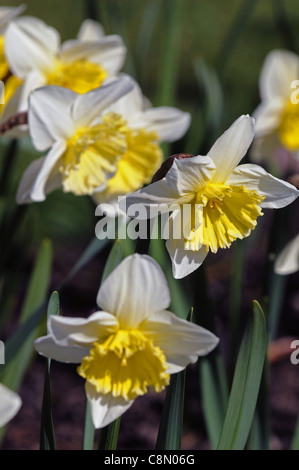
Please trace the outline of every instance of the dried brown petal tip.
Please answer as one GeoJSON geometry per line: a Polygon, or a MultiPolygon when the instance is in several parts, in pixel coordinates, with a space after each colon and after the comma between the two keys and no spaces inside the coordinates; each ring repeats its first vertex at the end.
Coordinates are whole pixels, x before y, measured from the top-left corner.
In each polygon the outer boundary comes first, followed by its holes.
{"type": "Polygon", "coordinates": [[[180,154],[175,154],[171,156],[170,156],[164,161],[159,169],[154,175],[151,182],[155,182],[160,180],[164,178],[171,167],[173,163],[174,159],[181,159],[193,157],[195,155],[183,153],[178,153],[180,154]]]}
{"type": "Polygon", "coordinates": [[[299,189],[299,174],[296,174],[292,175],[292,176],[288,178],[288,182],[293,185],[298,189],[299,189]]]}

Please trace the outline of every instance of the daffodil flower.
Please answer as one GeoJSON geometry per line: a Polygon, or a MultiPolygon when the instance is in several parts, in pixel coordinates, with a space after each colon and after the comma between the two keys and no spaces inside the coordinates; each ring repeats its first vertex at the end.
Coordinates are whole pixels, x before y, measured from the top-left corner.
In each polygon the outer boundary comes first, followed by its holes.
{"type": "Polygon", "coordinates": [[[124,413],[132,404],[137,397],[146,394],[149,388],[159,392],[168,385],[171,374],[181,371],[189,364],[195,362],[199,356],[206,355],[218,345],[218,338],[206,329],[179,318],[167,309],[170,303],[169,289],[164,275],[158,264],[149,256],[135,254],[124,259],[121,263],[106,279],[102,284],[97,295],[97,303],[103,310],[95,312],[87,318],[74,318],[58,316],[51,316],[48,323],[49,335],[36,339],[35,348],[40,354],[62,362],[79,363],[77,371],[85,380],[85,390],[90,403],[94,427],[99,428],[107,425],[124,413]]]}
{"type": "Polygon", "coordinates": [[[141,111],[138,101],[133,100],[140,95],[133,92],[138,85],[128,76],[124,76],[83,95],[63,87],[49,86],[31,92],[28,115],[30,135],[34,146],[40,151],[50,150],[46,156],[34,161],[24,173],[17,194],[18,203],[44,200],[47,193],[61,186],[65,192],[71,192],[77,195],[92,195],[101,191],[105,198],[114,197],[116,193],[129,192],[149,180],[162,162],[162,152],[158,144],[160,140],[169,140],[181,137],[189,124],[189,115],[174,108],[152,108],[141,111]]]}
{"type": "MultiPolygon", "coordinates": [[[[0,79],[4,84],[4,90],[1,90],[0,117],[4,111],[5,105],[7,106],[11,99],[14,94],[22,82],[10,72],[9,66],[6,58],[5,51],[5,41],[6,31],[9,23],[12,21],[24,11],[25,7],[23,4],[18,7],[0,7],[0,79]]],[[[8,112],[15,112],[10,103],[10,108],[8,112]]]]}
{"type": "Polygon", "coordinates": [[[279,254],[275,262],[274,266],[274,270],[277,274],[284,275],[292,274],[299,270],[299,235],[298,235],[290,241],[283,249],[279,254]]]}
{"type": "Polygon", "coordinates": [[[22,404],[20,396],[16,393],[12,391],[2,384],[0,384],[0,427],[6,425],[18,412],[22,404]]]}
{"type": "Polygon", "coordinates": [[[293,185],[272,176],[259,166],[254,164],[238,165],[250,146],[254,135],[254,120],[248,116],[241,116],[215,143],[206,156],[191,156],[190,158],[174,159],[172,166],[163,178],[126,197],[126,205],[138,204],[152,210],[151,214],[155,215],[155,208],[163,207],[171,211],[169,238],[166,243],[167,249],[172,260],[173,274],[175,278],[185,277],[200,266],[209,252],[215,253],[220,249],[229,248],[234,240],[248,237],[257,224],[257,218],[262,215],[262,208],[280,208],[289,204],[298,197],[299,192],[293,185]],[[190,210],[183,210],[186,205],[190,210]]]}
{"type": "Polygon", "coordinates": [[[285,50],[273,50],[267,56],[261,71],[260,78],[260,92],[261,102],[253,114],[256,120],[256,132],[253,144],[251,158],[257,162],[264,160],[273,160],[276,156],[279,160],[282,151],[292,156],[297,159],[299,158],[299,99],[298,101],[299,57],[295,53],[285,50]]]}
{"type": "Polygon", "coordinates": [[[39,87],[50,85],[55,85],[68,88],[78,93],[85,93],[101,86],[107,79],[117,75],[123,65],[126,54],[126,48],[120,36],[116,35],[101,36],[102,27],[90,22],[83,24],[80,29],[78,38],[74,40],[69,40],[61,44],[60,35],[56,30],[37,18],[26,16],[17,19],[7,27],[5,41],[5,53],[11,70],[16,77],[23,81],[22,92],[19,98],[18,111],[26,111],[28,107],[28,97],[31,91],[39,87]]]}

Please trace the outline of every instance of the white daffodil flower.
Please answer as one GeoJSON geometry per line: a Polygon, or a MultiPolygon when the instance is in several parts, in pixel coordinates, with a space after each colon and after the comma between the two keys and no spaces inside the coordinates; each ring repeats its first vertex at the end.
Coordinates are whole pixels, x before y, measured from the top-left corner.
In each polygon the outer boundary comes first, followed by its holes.
{"type": "Polygon", "coordinates": [[[13,419],[18,412],[22,404],[20,396],[16,393],[12,391],[2,384],[0,382],[0,427],[6,425],[9,421],[13,419]]]}
{"type": "Polygon", "coordinates": [[[140,95],[135,92],[137,85],[129,76],[123,75],[119,79],[83,95],[62,87],[48,86],[31,92],[28,116],[30,134],[34,146],[40,151],[50,149],[47,155],[33,162],[24,173],[17,194],[17,202],[22,203],[44,200],[47,193],[58,187],[62,187],[65,192],[72,192],[77,195],[92,195],[101,191],[103,195],[103,200],[131,191],[149,181],[162,162],[162,152],[158,144],[160,140],[168,140],[179,138],[186,130],[190,118],[188,113],[184,113],[174,108],[153,108],[141,111],[138,101],[133,100],[140,95]]]}
{"type": "Polygon", "coordinates": [[[125,156],[119,162],[118,169],[115,175],[107,181],[107,185],[105,189],[99,193],[94,195],[94,198],[97,203],[106,202],[116,203],[118,196],[125,195],[134,191],[149,183],[163,161],[163,155],[159,143],[164,142],[172,142],[178,140],[185,134],[189,127],[191,118],[189,113],[183,112],[176,108],[166,106],[152,107],[149,101],[144,97],[140,88],[135,81],[133,90],[112,105],[111,110],[118,115],[123,117],[127,124],[128,129],[127,138],[127,150],[125,156]]]}
{"type": "Polygon", "coordinates": [[[256,130],[255,137],[252,148],[252,160],[258,162],[265,160],[272,160],[279,157],[283,151],[297,159],[299,158],[299,134],[298,130],[299,122],[299,95],[298,91],[299,83],[299,56],[292,52],[285,50],[273,50],[266,57],[260,76],[260,92],[261,102],[253,114],[256,120],[256,130]]]}
{"type": "Polygon", "coordinates": [[[141,205],[151,211],[146,217],[162,212],[161,207],[172,212],[170,216],[170,234],[166,244],[172,263],[174,278],[181,278],[191,273],[200,266],[209,252],[215,253],[221,248],[229,248],[234,240],[246,238],[256,226],[258,217],[262,215],[262,208],[282,208],[298,198],[299,192],[293,185],[272,176],[259,166],[254,164],[238,165],[250,146],[254,135],[254,120],[247,115],[239,118],[232,125],[215,143],[206,156],[193,156],[189,158],[175,159],[165,177],[126,197],[127,207],[136,204],[141,205]]]}
{"type": "Polygon", "coordinates": [[[277,274],[286,275],[294,273],[299,270],[299,235],[298,235],[288,243],[283,249],[278,256],[275,262],[274,266],[274,270],[277,274]]]}
{"type": "MultiPolygon", "coordinates": [[[[5,36],[7,28],[10,22],[14,20],[18,16],[25,10],[25,5],[21,5],[18,7],[0,7],[0,79],[4,84],[4,90],[1,89],[0,112],[0,117],[3,113],[5,105],[9,102],[21,83],[19,79],[11,74],[9,68],[5,54],[4,48],[5,42],[5,36]]],[[[9,109],[13,112],[12,108],[9,109]]]]}
{"type": "Polygon", "coordinates": [[[5,54],[11,70],[14,75],[23,81],[22,91],[18,103],[18,111],[26,111],[28,107],[28,97],[31,91],[39,87],[50,85],[55,85],[68,88],[78,93],[85,93],[101,86],[108,78],[115,77],[122,68],[126,55],[126,48],[120,36],[116,35],[105,36],[101,34],[102,29],[100,25],[96,26],[94,22],[84,22],[80,29],[77,39],[67,41],[61,44],[60,35],[56,30],[37,18],[26,16],[17,19],[7,27],[5,41],[5,54]]]}
{"type": "Polygon", "coordinates": [[[196,362],[198,356],[206,355],[215,348],[219,340],[214,334],[199,326],[177,317],[167,309],[170,304],[170,295],[166,279],[159,265],[149,256],[135,254],[124,259],[121,263],[106,279],[102,284],[97,295],[97,302],[102,311],[97,311],[87,318],[73,318],[57,316],[50,317],[48,324],[49,335],[35,340],[35,348],[41,354],[61,362],[80,363],[77,371],[85,380],[86,393],[90,403],[93,422],[96,428],[104,427],[116,419],[127,410],[138,396],[146,394],[149,387],[160,393],[169,383],[170,374],[183,370],[188,364],[196,362]]]}

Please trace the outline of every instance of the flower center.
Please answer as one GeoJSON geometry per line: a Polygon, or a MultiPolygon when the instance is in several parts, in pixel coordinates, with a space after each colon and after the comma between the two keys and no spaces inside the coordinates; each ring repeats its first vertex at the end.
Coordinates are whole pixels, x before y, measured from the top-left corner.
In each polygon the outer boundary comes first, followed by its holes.
{"type": "Polygon", "coordinates": [[[249,190],[242,186],[210,183],[204,187],[202,191],[195,196],[192,209],[194,214],[191,220],[191,229],[190,236],[185,239],[185,249],[196,251],[200,249],[202,245],[206,246],[207,251],[210,249],[213,253],[217,252],[219,248],[226,248],[230,247],[233,241],[247,237],[257,224],[256,219],[263,214],[259,204],[266,198],[254,190],[249,190]],[[202,212],[199,216],[194,211],[199,209],[195,204],[199,205],[202,212]],[[200,219],[201,223],[196,225],[194,221],[196,217],[200,219]]]}
{"type": "Polygon", "coordinates": [[[157,134],[152,131],[149,132],[144,129],[135,130],[129,129],[126,135],[127,148],[125,153],[119,162],[116,174],[107,182],[107,186],[105,192],[101,194],[103,199],[110,199],[119,195],[127,194],[141,188],[145,184],[150,183],[151,179],[162,163],[163,155],[161,148],[157,143],[159,139],[157,134]]]}
{"type": "Polygon", "coordinates": [[[291,151],[295,151],[299,149],[299,104],[295,104],[290,101],[286,105],[282,114],[281,121],[279,128],[279,138],[284,147],[291,151]]]}
{"type": "Polygon", "coordinates": [[[119,329],[115,334],[111,334],[103,343],[95,342],[92,347],[88,356],[84,357],[80,365],[77,370],[80,376],[86,379],[95,388],[98,393],[107,394],[111,393],[115,397],[122,397],[129,401],[134,399],[140,395],[144,395],[147,391],[148,387],[153,387],[157,393],[163,389],[169,384],[169,375],[165,372],[167,368],[165,356],[161,349],[153,344],[143,333],[138,330],[125,330],[119,329]]]}
{"type": "Polygon", "coordinates": [[[106,70],[100,65],[82,59],[67,63],[57,62],[56,68],[47,74],[47,85],[55,85],[68,88],[78,93],[82,94],[92,90],[101,86],[104,80],[107,78],[108,74],[106,70]]]}
{"type": "Polygon", "coordinates": [[[59,162],[59,170],[62,175],[62,184],[65,192],[72,192],[77,195],[92,194],[106,184],[107,178],[111,177],[117,170],[117,164],[126,151],[127,147],[126,142],[126,134],[128,130],[126,125],[126,121],[119,115],[114,113],[108,113],[102,117],[102,122],[95,126],[88,128],[79,128],[73,137],[67,142],[67,148],[59,162]]]}

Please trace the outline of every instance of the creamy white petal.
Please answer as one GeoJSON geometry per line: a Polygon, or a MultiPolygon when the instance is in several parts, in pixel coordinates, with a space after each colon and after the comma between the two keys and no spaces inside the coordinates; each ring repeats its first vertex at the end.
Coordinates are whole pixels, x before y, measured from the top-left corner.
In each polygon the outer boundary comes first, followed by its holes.
{"type": "Polygon", "coordinates": [[[0,427],[6,425],[18,412],[22,404],[22,401],[19,395],[8,388],[2,384],[0,384],[0,427]]]}
{"type": "Polygon", "coordinates": [[[27,190],[29,190],[29,194],[28,198],[32,201],[36,201],[36,202],[45,200],[46,196],[46,190],[49,180],[54,178],[53,171],[58,161],[64,152],[66,147],[64,141],[57,141],[43,160],[38,172],[36,171],[40,162],[36,163],[32,162],[23,175],[19,186],[18,195],[18,199],[27,198],[27,190]],[[32,181],[32,182],[31,188],[29,188],[29,181],[32,181]],[[32,180],[34,175],[35,174],[34,180],[32,180]]]}
{"type": "Polygon", "coordinates": [[[85,388],[86,392],[90,405],[93,424],[96,429],[105,427],[111,423],[118,418],[130,408],[135,401],[127,401],[120,397],[115,397],[110,393],[105,395],[96,393],[95,389],[90,384],[86,382],[85,388]]]}
{"type": "Polygon", "coordinates": [[[129,126],[136,129],[143,128],[147,130],[156,132],[160,141],[172,142],[180,139],[187,131],[190,125],[191,117],[189,113],[180,110],[172,107],[159,107],[155,108],[150,108],[135,114],[129,121],[129,126]]]}
{"type": "Polygon", "coordinates": [[[219,342],[219,338],[206,329],[195,324],[179,318],[171,312],[167,311],[161,311],[154,314],[145,320],[141,326],[147,337],[151,338],[154,344],[160,347],[165,354],[168,363],[176,367],[176,371],[180,370],[196,360],[200,356],[204,356],[213,350],[219,342]]]}
{"type": "Polygon", "coordinates": [[[99,290],[97,298],[97,302],[100,307],[116,316],[121,326],[128,327],[136,327],[149,315],[154,312],[166,309],[170,304],[170,295],[168,285],[164,274],[161,268],[150,256],[135,254],[124,259],[118,266],[106,279],[102,284],[99,290]]]}
{"type": "Polygon", "coordinates": [[[115,75],[120,71],[125,61],[126,55],[126,47],[121,37],[117,35],[109,35],[97,40],[92,41],[70,40],[63,43],[60,52],[60,59],[64,62],[70,62],[78,60],[87,60],[100,65],[107,71],[109,75],[115,75]]]}
{"type": "Polygon", "coordinates": [[[31,138],[34,145],[39,151],[43,151],[49,148],[58,140],[67,140],[75,133],[76,127],[71,114],[74,103],[78,95],[70,89],[56,86],[46,86],[33,91],[30,96],[30,104],[28,114],[28,118],[31,138]]]}
{"type": "Polygon", "coordinates": [[[111,334],[116,330],[118,323],[114,315],[103,311],[97,311],[87,318],[55,316],[51,316],[48,323],[48,330],[56,344],[63,346],[70,346],[74,345],[85,346],[91,346],[96,340],[104,340],[107,336],[111,334]]]}
{"type": "Polygon", "coordinates": [[[37,69],[44,72],[49,71],[55,64],[55,57],[59,48],[60,40],[58,32],[53,28],[49,26],[41,20],[34,17],[24,16],[13,21],[7,28],[5,38],[5,53],[13,74],[24,80],[30,71],[37,69]]]}
{"type": "Polygon", "coordinates": [[[5,7],[7,6],[0,7],[0,34],[3,34],[5,28],[9,22],[18,16],[25,11],[26,7],[27,6],[23,4],[17,7],[5,7]]]}
{"type": "Polygon", "coordinates": [[[247,115],[243,115],[238,118],[224,134],[220,137],[217,140],[208,153],[208,155],[214,163],[216,168],[212,181],[214,183],[224,183],[243,157],[244,157],[254,137],[254,119],[247,115]]]}
{"type": "Polygon", "coordinates": [[[278,98],[277,99],[273,98],[273,100],[269,101],[263,101],[256,109],[253,115],[256,121],[255,130],[255,138],[260,136],[267,135],[272,132],[277,130],[280,124],[281,120],[281,115],[285,106],[285,100],[278,98]]]}
{"type": "Polygon", "coordinates": [[[109,111],[112,104],[131,91],[133,87],[133,80],[128,76],[122,76],[121,78],[101,87],[82,95],[78,95],[74,104],[72,114],[74,120],[78,126],[84,126],[82,125],[90,126],[98,124],[101,120],[101,114],[109,111]]]}
{"type": "MultiPolygon", "coordinates": [[[[28,167],[24,173],[18,187],[16,198],[18,204],[26,204],[32,202],[31,196],[31,192],[33,185],[42,166],[44,162],[45,157],[41,157],[33,161],[28,167]]],[[[60,187],[62,183],[60,174],[56,174],[52,172],[49,177],[46,183],[44,190],[45,195],[60,187]]]]}
{"type": "Polygon", "coordinates": [[[166,243],[166,247],[171,259],[172,265],[172,270],[174,278],[179,279],[183,278],[195,271],[202,264],[206,257],[208,253],[204,246],[197,251],[186,250],[184,245],[185,243],[183,236],[180,238],[169,238],[166,243]]]}
{"type": "Polygon", "coordinates": [[[284,207],[293,202],[298,197],[299,192],[296,187],[287,182],[277,178],[268,173],[260,166],[253,164],[245,164],[237,167],[227,182],[229,184],[243,185],[250,190],[256,190],[261,194],[266,196],[265,200],[261,203],[261,207],[275,209],[284,207]]]}
{"type": "MultiPolygon", "coordinates": [[[[45,78],[43,73],[38,70],[32,70],[27,76],[21,87],[20,86],[21,93],[18,99],[17,108],[17,112],[21,112],[28,111],[30,93],[34,90],[41,87],[45,85],[45,78]]],[[[14,96],[11,98],[13,99],[16,97],[14,96]]]]}
{"type": "Polygon", "coordinates": [[[77,37],[80,41],[93,41],[101,38],[106,35],[105,34],[104,30],[101,24],[91,19],[85,19],[82,23],[79,30],[77,37]]]}
{"type": "MultiPolygon", "coordinates": [[[[141,89],[139,85],[136,81],[131,78],[133,85],[132,90],[112,105],[111,110],[112,111],[122,115],[130,124],[132,123],[136,114],[144,110],[144,102],[145,98],[142,93],[141,89]]],[[[119,76],[126,76],[126,74],[122,74],[119,76]]],[[[112,78],[111,81],[115,81],[115,78],[112,78]]]]}
{"type": "Polygon", "coordinates": [[[262,100],[270,100],[278,98],[289,99],[292,91],[291,87],[291,82],[299,78],[299,57],[293,52],[285,50],[273,50],[266,56],[260,76],[260,95],[262,100]]]}
{"type": "Polygon", "coordinates": [[[64,346],[57,344],[54,340],[51,335],[47,335],[39,338],[35,340],[34,345],[37,352],[41,355],[45,357],[53,359],[60,362],[67,363],[72,363],[77,364],[81,363],[82,359],[89,354],[90,348],[76,345],[64,346]]]}
{"type": "Polygon", "coordinates": [[[274,270],[277,274],[286,275],[294,273],[299,270],[299,235],[298,235],[288,243],[280,253],[275,261],[274,270]]]}
{"type": "Polygon", "coordinates": [[[206,156],[196,156],[183,159],[174,159],[173,163],[171,167],[164,178],[149,185],[144,188],[126,196],[126,205],[128,207],[134,204],[141,204],[145,207],[151,209],[150,217],[154,217],[159,212],[163,213],[169,208],[174,207],[178,204],[185,204],[190,202],[194,197],[194,193],[202,188],[210,179],[215,169],[214,165],[210,158],[206,156]]]}

